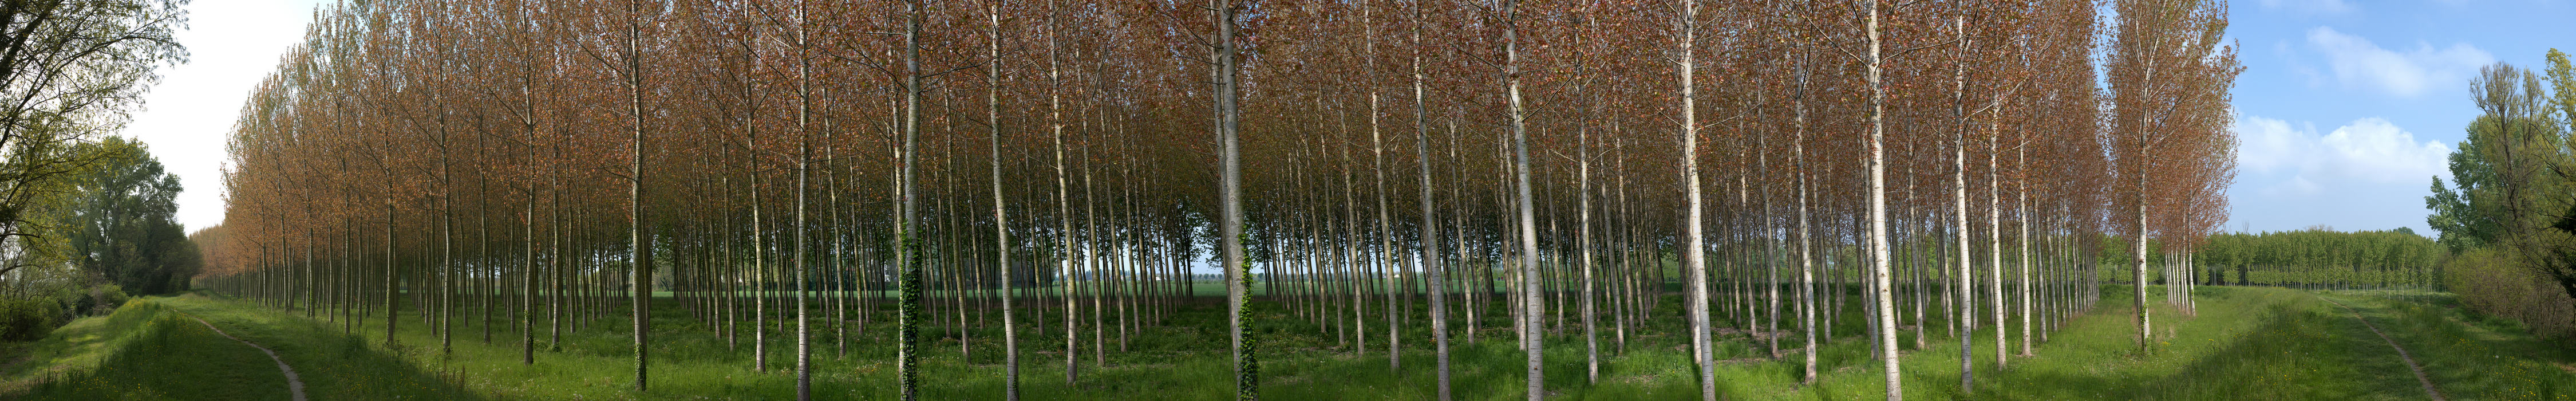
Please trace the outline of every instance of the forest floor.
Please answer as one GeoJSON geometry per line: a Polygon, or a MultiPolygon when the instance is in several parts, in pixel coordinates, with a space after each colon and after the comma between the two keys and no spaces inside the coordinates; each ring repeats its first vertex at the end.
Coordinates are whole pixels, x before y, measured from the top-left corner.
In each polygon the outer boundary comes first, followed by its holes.
{"type": "MultiPolygon", "coordinates": [[[[792,399],[794,392],[792,331],[767,330],[771,355],[767,372],[753,371],[751,321],[742,322],[732,343],[668,298],[655,309],[650,392],[632,391],[632,344],[623,318],[602,316],[567,334],[556,351],[541,318],[535,365],[523,365],[511,319],[497,318],[488,345],[478,319],[466,319],[455,331],[450,352],[439,352],[439,339],[417,315],[401,315],[398,348],[385,347],[382,315],[352,327],[252,303],[193,295],[139,299],[112,315],[79,319],[39,342],[1,345],[0,399],[287,399],[287,381],[267,356],[174,312],[199,316],[242,340],[268,346],[307,379],[313,399],[792,399]]],[[[2531,338],[2508,322],[2461,313],[2446,293],[2389,291],[2312,292],[2273,288],[2199,287],[2197,315],[2183,316],[2160,300],[2154,301],[2154,352],[2139,352],[2129,287],[2105,287],[2102,304],[2050,333],[2028,358],[2016,356],[1997,371],[1991,330],[1972,333],[1978,362],[1973,389],[1960,390],[1958,343],[1935,312],[1927,348],[1913,349],[1914,331],[1900,332],[1904,388],[1911,399],[2426,399],[2424,391],[2389,343],[2409,349],[2441,392],[2453,399],[2576,400],[2576,347],[2531,338]],[[2385,341],[2357,319],[2366,319],[2387,333],[2385,341]]],[[[1021,319],[1022,392],[1029,399],[1220,399],[1232,396],[1232,377],[1217,303],[1182,308],[1166,321],[1122,336],[1114,325],[1104,329],[1107,367],[1096,365],[1090,326],[1082,327],[1077,384],[1065,385],[1062,309],[1050,309],[1045,323],[1021,319]]],[[[1264,303],[1256,306],[1266,399],[1432,399],[1432,358],[1426,327],[1404,326],[1402,368],[1389,372],[1381,319],[1370,322],[1369,353],[1353,356],[1336,326],[1320,326],[1288,305],[1264,303]]],[[[1579,320],[1546,339],[1547,381],[1553,399],[1688,400],[1698,393],[1676,317],[1631,327],[1623,355],[1606,320],[1601,329],[1601,381],[1587,385],[1579,320]]],[[[1819,348],[1820,383],[1799,384],[1800,359],[1794,348],[1777,361],[1742,331],[1726,330],[1718,349],[1718,389],[1732,400],[1877,399],[1884,382],[1855,313],[1835,322],[1836,339],[1819,348]]],[[[852,328],[844,357],[830,325],[814,325],[814,391],[820,399],[892,399],[895,393],[886,315],[852,328]]],[[[972,329],[964,350],[953,328],[926,329],[922,382],[923,399],[995,399],[1002,381],[998,330],[972,329]]],[[[1520,399],[1523,359],[1498,308],[1489,310],[1476,343],[1452,342],[1452,364],[1457,400],[1520,399]]],[[[1658,312],[1678,310],[1677,297],[1667,297],[1658,312]]],[[[2011,321],[2011,341],[2019,348],[2019,320],[2011,321]]]]}

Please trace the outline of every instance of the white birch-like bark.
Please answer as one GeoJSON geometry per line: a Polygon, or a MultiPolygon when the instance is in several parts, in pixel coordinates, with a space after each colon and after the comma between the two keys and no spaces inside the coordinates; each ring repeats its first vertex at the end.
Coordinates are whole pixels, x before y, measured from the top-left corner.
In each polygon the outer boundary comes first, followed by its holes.
{"type": "Polygon", "coordinates": [[[1710,355],[1711,341],[1706,307],[1707,299],[1702,210],[1703,204],[1697,156],[1699,151],[1697,132],[1695,78],[1695,46],[1699,0],[1679,0],[1680,16],[1676,21],[1680,125],[1682,144],[1682,184],[1686,198],[1681,263],[1686,272],[1687,300],[1689,304],[1685,309],[1691,328],[1692,361],[1696,364],[1703,401],[1716,401],[1713,362],[1710,355]]]}
{"type": "Polygon", "coordinates": [[[1422,68],[1421,31],[1423,18],[1421,5],[1416,2],[1411,30],[1414,51],[1412,59],[1412,87],[1416,103],[1414,125],[1415,130],[1420,183],[1419,189],[1421,214],[1419,265],[1430,287],[1429,312],[1436,362],[1436,392],[1439,400],[1446,401],[1452,399],[1451,378],[1445,302],[1447,294],[1445,268],[1439,247],[1437,214],[1434,207],[1431,162],[1427,129],[1427,98],[1426,77],[1422,68]]]}
{"type": "MultiPolygon", "coordinates": [[[[1019,399],[1019,362],[1016,344],[1016,328],[1012,287],[1015,283],[1013,273],[1006,199],[1003,192],[1003,176],[1001,164],[1001,123],[998,117],[999,100],[999,64],[986,67],[988,85],[987,100],[988,105],[987,124],[989,138],[991,179],[995,225],[995,254],[1002,294],[999,296],[1002,310],[1005,364],[1004,400],[1015,401],[1019,399]]],[[[1000,6],[998,2],[987,3],[988,31],[988,60],[1000,60],[1000,6]]]]}
{"type": "Polygon", "coordinates": [[[1869,59],[1867,69],[1871,103],[1869,118],[1871,126],[1867,146],[1869,154],[1868,202],[1870,271],[1876,322],[1880,357],[1883,361],[1887,400],[1902,400],[1899,360],[1895,348],[1894,314],[1889,288],[1891,284],[1887,228],[1884,125],[1885,89],[1881,80],[1882,60],[1878,2],[1871,0],[1868,4],[1869,59]]]}
{"type": "Polygon", "coordinates": [[[1504,66],[1510,130],[1512,137],[1514,192],[1519,218],[1518,225],[1520,252],[1514,263],[1520,266],[1518,300],[1521,305],[1520,340],[1526,355],[1526,398],[1537,401],[1544,397],[1543,344],[1540,335],[1539,315],[1543,306],[1539,293],[1539,258],[1533,200],[1531,195],[1530,160],[1525,111],[1522,101],[1520,80],[1517,0],[1505,0],[1503,7],[1506,56],[1504,66]]]}

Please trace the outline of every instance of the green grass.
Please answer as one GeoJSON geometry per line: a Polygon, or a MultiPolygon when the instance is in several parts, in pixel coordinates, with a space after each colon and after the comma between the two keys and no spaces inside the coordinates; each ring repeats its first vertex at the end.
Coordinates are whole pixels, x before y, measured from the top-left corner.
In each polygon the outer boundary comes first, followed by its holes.
{"type": "Polygon", "coordinates": [[[48,339],[30,345],[28,359],[4,372],[11,383],[28,383],[0,393],[0,398],[87,400],[120,399],[216,399],[270,400],[289,398],[285,378],[268,355],[219,334],[191,317],[201,317],[236,337],[276,350],[305,380],[307,394],[316,399],[480,399],[357,339],[340,335],[308,320],[195,295],[136,299],[109,316],[83,318],[55,331],[48,339]]]}
{"type": "Polygon", "coordinates": [[[145,329],[161,327],[152,323],[166,316],[165,309],[138,306],[121,309],[110,315],[78,318],[58,328],[46,338],[31,342],[10,343],[7,347],[7,363],[0,366],[0,395],[24,394],[40,384],[61,380],[72,375],[95,370],[105,362],[120,356],[140,339],[155,335],[145,329]]]}
{"type": "Polygon", "coordinates": [[[49,341],[32,348],[46,355],[27,362],[51,361],[48,367],[12,367],[11,377],[25,381],[28,386],[12,388],[11,394],[31,399],[104,400],[206,399],[213,400],[268,400],[289,398],[285,378],[262,352],[220,336],[202,324],[148,302],[138,302],[105,317],[87,318],[56,332],[62,342],[49,341]]]}
{"type": "Polygon", "coordinates": [[[2326,295],[2354,308],[2416,356],[2443,394],[2454,399],[2576,399],[2576,346],[2536,340],[2513,320],[2481,318],[2460,309],[2456,296],[2444,293],[2385,291],[2335,291],[2326,295]]]}
{"type": "MultiPolygon", "coordinates": [[[[219,369],[277,376],[265,357],[180,318],[127,316],[155,307],[201,316],[246,339],[276,348],[304,375],[315,399],[788,399],[794,396],[790,333],[771,332],[771,370],[753,371],[748,320],[732,343],[667,297],[655,309],[651,392],[631,391],[632,352],[624,318],[612,314],[589,321],[552,352],[541,320],[536,365],[521,365],[516,330],[496,327],[494,344],[482,343],[480,326],[459,325],[452,352],[440,353],[437,338],[415,315],[403,314],[399,349],[382,345],[382,316],[362,320],[354,335],[341,334],[340,326],[234,300],[192,296],[147,298],[113,316],[77,321],[28,351],[45,359],[0,371],[26,381],[32,365],[79,367],[83,360],[105,361],[93,376],[102,384],[149,377],[205,377],[185,370],[219,369]],[[145,350],[156,335],[190,350],[186,360],[224,361],[241,365],[169,367],[170,359],[118,358],[114,349],[145,350]]],[[[2112,287],[2094,312],[2071,319],[2029,358],[2014,357],[2002,371],[1994,368],[1991,331],[1977,332],[1977,387],[1958,389],[1957,339],[1941,337],[1937,317],[1929,349],[1911,350],[1911,332],[1901,333],[1906,396],[1918,399],[2422,399],[2422,392],[2387,346],[2350,316],[2309,292],[2272,288],[2202,287],[2197,316],[2181,317],[2157,300],[2155,351],[2139,353],[2126,288],[2112,287]]],[[[1233,395],[1220,304],[1203,301],[1175,311],[1163,322],[1126,335],[1123,352],[1116,327],[1106,329],[1107,368],[1094,364],[1092,327],[1082,326],[1079,381],[1065,384],[1061,310],[1045,310],[1044,327],[1022,315],[1022,390],[1028,399],[1220,399],[1233,395]]],[[[2337,292],[2329,295],[2360,308],[2414,351],[2453,399],[2564,399],[2570,395],[2567,350],[2455,312],[2440,300],[2337,292]]],[[[1316,325],[1296,305],[1264,302],[1254,308],[1265,396],[1272,399],[1403,400],[1432,398],[1433,372],[1427,330],[1417,319],[1403,327],[1403,369],[1388,371],[1381,317],[1371,317],[1368,353],[1353,356],[1337,327],[1316,325]]],[[[1632,327],[1627,352],[1619,355],[1605,321],[1601,383],[1585,384],[1580,325],[1547,339],[1547,388],[1556,399],[1688,399],[1698,394],[1678,316],[1662,316],[1643,327],[1632,327]]],[[[1856,313],[1835,327],[1839,338],[1820,347],[1820,383],[1800,385],[1796,349],[1778,361],[1741,333],[1719,338],[1718,388],[1731,400],[1876,398],[1885,390],[1856,313]]],[[[998,320],[961,332],[936,319],[925,324],[922,394],[925,399],[989,399],[999,396],[1001,379],[998,320]],[[968,357],[961,357],[959,335],[969,338],[968,357]]],[[[843,357],[829,325],[815,325],[815,393],[823,399],[894,399],[890,315],[876,315],[864,326],[853,326],[843,357]]],[[[1489,308],[1477,343],[1453,342],[1452,365],[1458,400],[1520,399],[1524,356],[1511,342],[1508,317],[1489,308]]],[[[40,398],[113,399],[122,394],[182,394],[169,389],[129,393],[76,381],[39,389],[40,398]]],[[[237,386],[284,389],[279,380],[214,379],[237,386]]],[[[1678,296],[1669,296],[1657,310],[1661,316],[1680,310],[1678,296]]],[[[1345,310],[1331,321],[1348,322],[1345,310]]]]}

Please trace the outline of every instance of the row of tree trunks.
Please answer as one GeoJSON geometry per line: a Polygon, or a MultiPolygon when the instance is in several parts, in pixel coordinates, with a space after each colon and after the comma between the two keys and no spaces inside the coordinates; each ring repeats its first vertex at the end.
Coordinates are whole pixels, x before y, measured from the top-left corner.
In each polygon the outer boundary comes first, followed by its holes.
{"type": "MultiPolygon", "coordinates": [[[[1257,336],[1275,323],[1357,357],[1383,351],[1391,373],[1428,341],[1445,399],[1452,341],[1511,340],[1523,354],[1525,396],[1544,396],[1546,351],[1582,342],[1587,384],[1634,342],[1686,342],[1703,400],[1718,398],[1717,361],[1743,357],[1795,359],[1807,383],[1832,369],[1819,348],[1867,343],[1894,399],[1906,330],[1919,351],[1941,335],[1959,339],[1962,387],[1972,390],[1979,345],[1992,338],[1994,368],[2035,352],[2054,326],[2091,307],[2104,232],[2133,239],[2142,348],[2148,341],[2145,261],[2152,236],[2179,262],[2225,210],[2207,189],[2226,179],[2223,87],[2232,79],[2232,49],[2189,39],[2223,26],[2224,12],[2189,0],[2123,0],[2113,6],[2185,12],[2123,21],[2113,49],[2097,49],[2095,5],[2073,1],[1785,3],[1711,8],[1690,0],[1655,8],[1505,1],[1488,8],[1437,2],[1090,4],[990,1],[974,7],[735,0],[670,3],[604,0],[564,9],[495,1],[338,6],[276,81],[265,85],[237,131],[231,227],[243,233],[209,284],[362,332],[381,313],[387,347],[404,347],[400,320],[413,319],[449,353],[456,333],[519,331],[522,364],[537,364],[541,317],[549,352],[625,318],[638,390],[645,389],[654,316],[715,332],[757,372],[793,371],[802,399],[812,393],[817,335],[830,335],[836,358],[892,343],[900,397],[920,396],[919,361],[953,340],[962,362],[1000,361],[1006,398],[1016,398],[1023,340],[1062,355],[1068,385],[1129,355],[1172,316],[1211,300],[1195,286],[1222,279],[1240,396],[1258,395],[1257,336]],[[2102,99],[2172,110],[2105,120],[2102,99]],[[1381,74],[1381,62],[1403,62],[1408,74],[1381,74]]],[[[2167,300],[2188,314],[2190,286],[2168,286],[2167,300]]],[[[2175,262],[2165,277],[2196,277],[2190,263],[2175,262]]]]}

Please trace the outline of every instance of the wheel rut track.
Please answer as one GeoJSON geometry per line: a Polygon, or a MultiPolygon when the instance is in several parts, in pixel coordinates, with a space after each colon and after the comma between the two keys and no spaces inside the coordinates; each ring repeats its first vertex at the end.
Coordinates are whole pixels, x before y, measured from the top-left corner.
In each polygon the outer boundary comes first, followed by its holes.
{"type": "Polygon", "coordinates": [[[2446,399],[2429,379],[2429,377],[2407,350],[2400,346],[2355,309],[2326,297],[2320,295],[2319,298],[2344,309],[2395,350],[2432,400],[2439,401],[2446,401],[2446,399]]]}
{"type": "Polygon", "coordinates": [[[277,353],[268,348],[233,336],[203,319],[192,315],[187,315],[220,335],[252,347],[261,351],[271,358],[282,372],[287,380],[293,401],[307,401],[308,399],[304,391],[305,385],[292,367],[285,363],[277,353]]]}

